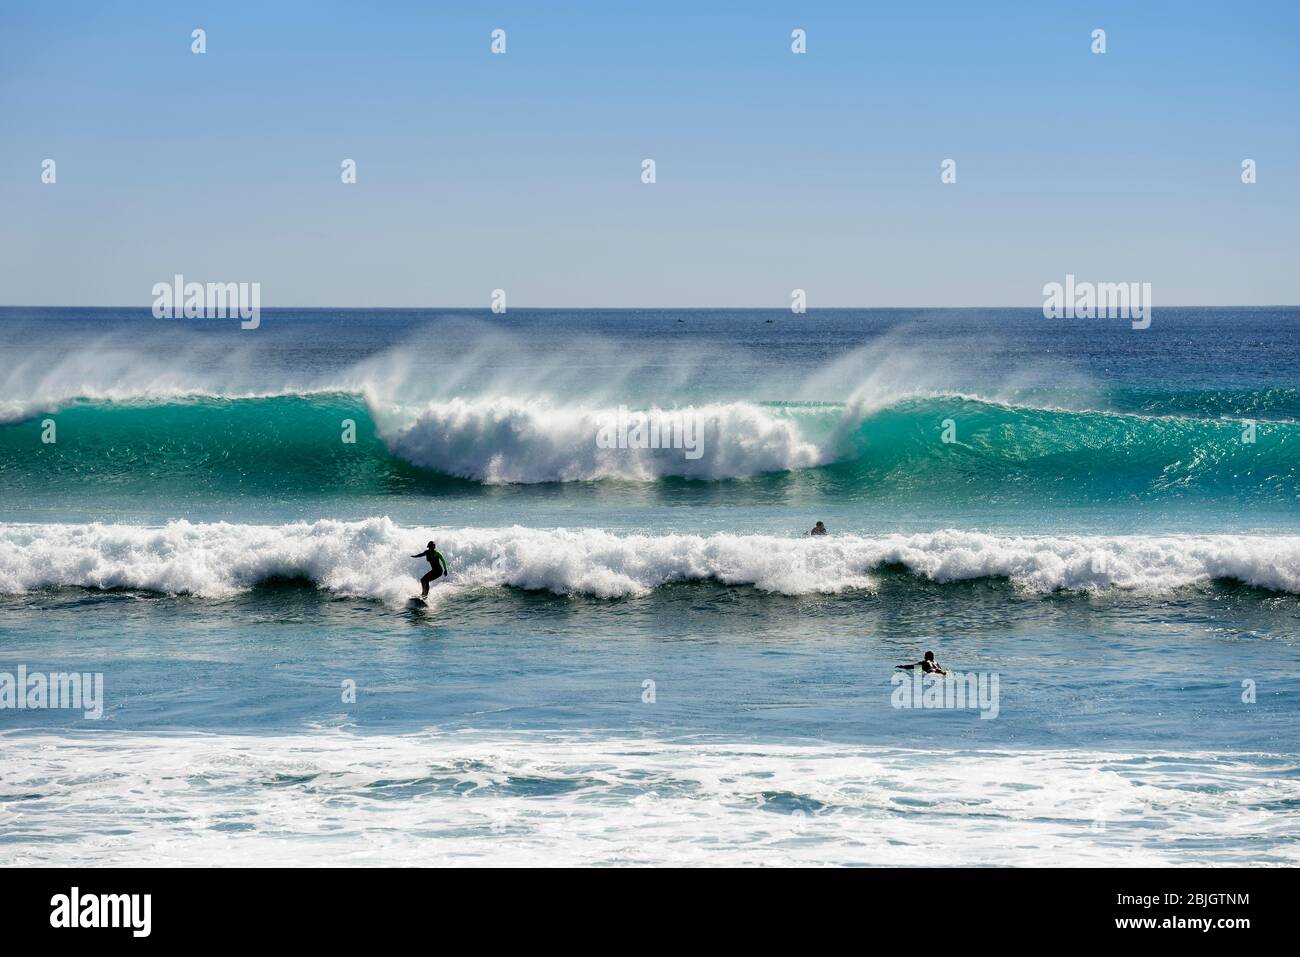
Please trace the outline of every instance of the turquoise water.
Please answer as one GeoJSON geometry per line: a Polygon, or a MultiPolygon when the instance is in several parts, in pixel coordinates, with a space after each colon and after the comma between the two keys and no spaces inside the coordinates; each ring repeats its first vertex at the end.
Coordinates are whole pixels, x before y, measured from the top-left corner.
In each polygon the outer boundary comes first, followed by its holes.
{"type": "MultiPolygon", "coordinates": [[[[815,446],[821,467],[758,472],[739,460],[728,479],[706,483],[667,471],[651,485],[628,474],[562,481],[544,468],[528,483],[484,481],[498,440],[514,442],[522,458],[548,441],[542,414],[501,425],[488,411],[468,422],[436,423],[440,430],[463,432],[428,449],[413,441],[409,459],[386,443],[384,430],[361,397],[325,394],[309,397],[173,400],[145,403],[74,402],[58,412],[59,442],[44,447],[31,440],[40,427],[26,421],[0,429],[6,483],[14,493],[5,509],[25,516],[60,511],[86,481],[95,483],[97,509],[166,519],[180,514],[214,516],[231,508],[281,518],[395,515],[418,520],[433,506],[453,510],[500,503],[540,510],[548,524],[565,520],[550,502],[587,511],[583,521],[596,521],[615,505],[621,527],[638,524],[635,516],[664,505],[724,507],[747,528],[788,531],[778,516],[758,522],[746,509],[779,508],[834,515],[839,529],[888,530],[905,514],[969,516],[1004,527],[1063,527],[1051,509],[1091,509],[1100,521],[1121,529],[1132,510],[1197,527],[1238,527],[1244,509],[1248,521],[1287,523],[1294,512],[1300,427],[1291,418],[1256,419],[1256,443],[1244,443],[1242,419],[1225,413],[1229,400],[1206,400],[1219,414],[1161,415],[1023,407],[960,397],[908,398],[877,410],[856,410],[844,403],[764,403],[749,407],[756,421],[788,425],[815,446]],[[449,472],[439,470],[443,450],[457,443],[483,447],[461,455],[449,472]],[[340,442],[344,421],[356,423],[356,443],[340,442]],[[954,442],[942,442],[943,422],[954,423],[954,442]],[[490,433],[510,429],[509,440],[490,433]],[[536,430],[522,440],[514,431],[536,430]]],[[[656,468],[689,470],[692,463],[679,456],[657,455],[656,468]]],[[[566,434],[545,450],[548,460],[565,453],[566,434]]]]}
{"type": "Polygon", "coordinates": [[[0,670],[103,672],[104,717],[92,722],[73,709],[0,710],[8,760],[0,774],[0,858],[12,863],[99,860],[597,861],[938,863],[1295,863],[1300,535],[1300,310],[1160,310],[1148,331],[1105,320],[1050,321],[1031,310],[530,312],[268,311],[255,333],[211,321],[160,321],[133,310],[0,309],[0,670]],[[894,666],[931,649],[948,669],[999,677],[996,718],[971,708],[895,708],[894,666]],[[593,433],[620,407],[697,418],[702,449],[600,449],[593,433]],[[423,608],[408,608],[426,540],[436,537],[454,572],[423,608]],[[818,518],[832,529],[825,540],[804,535],[818,518]],[[110,832],[92,847],[77,835],[110,832]]]}

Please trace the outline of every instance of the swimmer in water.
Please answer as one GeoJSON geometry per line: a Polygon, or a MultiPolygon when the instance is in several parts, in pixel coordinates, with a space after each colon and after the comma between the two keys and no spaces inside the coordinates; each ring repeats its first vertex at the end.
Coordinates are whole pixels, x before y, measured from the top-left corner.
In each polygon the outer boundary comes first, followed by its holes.
{"type": "Polygon", "coordinates": [[[941,675],[947,675],[946,671],[936,664],[934,659],[934,655],[932,651],[927,651],[921,661],[909,664],[898,665],[895,669],[911,670],[919,667],[924,673],[929,674],[933,673],[941,675]]]}

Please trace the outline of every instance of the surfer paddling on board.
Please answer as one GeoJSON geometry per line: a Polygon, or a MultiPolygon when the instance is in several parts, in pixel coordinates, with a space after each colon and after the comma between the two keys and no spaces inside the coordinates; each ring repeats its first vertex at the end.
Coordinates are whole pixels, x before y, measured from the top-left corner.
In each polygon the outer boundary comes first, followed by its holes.
{"type": "Polygon", "coordinates": [[[919,667],[924,673],[928,674],[933,673],[941,675],[947,675],[946,671],[936,664],[934,657],[934,653],[928,650],[921,661],[909,664],[898,665],[895,669],[911,670],[919,667]]]}
{"type": "Polygon", "coordinates": [[[426,558],[432,568],[420,580],[422,588],[421,598],[427,598],[431,582],[447,573],[448,569],[445,559],[436,549],[435,542],[429,541],[426,551],[410,557],[415,558],[426,558]]]}
{"type": "Polygon", "coordinates": [[[828,531],[823,522],[819,520],[812,529],[809,534],[813,536],[820,536],[827,535],[828,531]]]}

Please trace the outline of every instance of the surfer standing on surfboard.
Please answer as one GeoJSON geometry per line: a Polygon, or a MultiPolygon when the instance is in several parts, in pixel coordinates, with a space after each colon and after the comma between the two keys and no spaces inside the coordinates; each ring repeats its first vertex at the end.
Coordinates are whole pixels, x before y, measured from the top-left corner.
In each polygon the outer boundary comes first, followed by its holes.
{"type": "Polygon", "coordinates": [[[447,573],[448,569],[444,557],[437,551],[435,542],[429,541],[426,551],[410,557],[417,558],[426,558],[432,568],[420,580],[422,587],[421,598],[427,598],[431,582],[447,573]]]}

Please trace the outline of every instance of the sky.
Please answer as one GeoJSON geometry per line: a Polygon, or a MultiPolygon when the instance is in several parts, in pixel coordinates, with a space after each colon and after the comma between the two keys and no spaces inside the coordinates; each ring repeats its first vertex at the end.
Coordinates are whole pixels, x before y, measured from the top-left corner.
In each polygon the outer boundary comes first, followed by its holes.
{"type": "Polygon", "coordinates": [[[1041,305],[1046,282],[1150,282],[1155,305],[1300,304],[1300,2],[1255,2],[858,2],[448,3],[64,1],[0,4],[0,305],[148,305],[158,281],[260,282],[262,306],[487,307],[494,288],[514,307],[789,307],[793,289],[805,289],[808,307],[1041,305]],[[1241,183],[1242,160],[1256,160],[1257,183],[1241,183]],[[793,29],[806,30],[806,54],[791,52],[793,29]],[[492,30],[505,30],[506,53],[491,53],[492,30]],[[206,31],[206,53],[192,53],[192,30],[206,31]],[[941,163],[956,161],[956,183],[941,183],[941,163]],[[341,182],[345,159],[356,161],[357,183],[341,182]],[[642,183],[643,160],[655,160],[656,183],[642,183]],[[1105,29],[1106,53],[1091,52],[1096,28],[1105,29]],[[44,160],[55,160],[55,183],[41,182],[44,160]]]}

